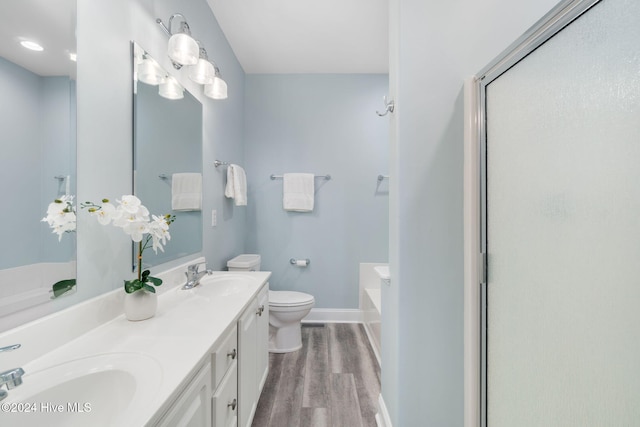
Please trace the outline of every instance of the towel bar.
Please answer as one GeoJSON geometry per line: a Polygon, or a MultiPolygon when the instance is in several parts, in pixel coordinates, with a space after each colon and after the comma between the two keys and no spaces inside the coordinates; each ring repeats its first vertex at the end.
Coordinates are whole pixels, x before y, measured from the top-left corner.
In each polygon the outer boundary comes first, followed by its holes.
{"type": "MultiPolygon", "coordinates": [[[[321,178],[327,180],[331,180],[331,175],[327,174],[328,175],[314,175],[314,178],[321,178]]],[[[271,176],[270,174],[270,179],[273,180],[278,179],[282,179],[283,177],[282,175],[278,175],[272,174],[271,176]]]]}
{"type": "Polygon", "coordinates": [[[231,164],[230,163],[225,161],[215,160],[213,163],[215,167],[223,166],[227,166],[231,164]]]}

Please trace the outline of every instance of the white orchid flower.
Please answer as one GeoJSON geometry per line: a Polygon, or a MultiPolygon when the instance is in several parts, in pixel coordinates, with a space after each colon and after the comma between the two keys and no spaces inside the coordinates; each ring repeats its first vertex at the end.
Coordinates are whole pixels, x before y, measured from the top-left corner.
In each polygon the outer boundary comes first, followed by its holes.
{"type": "Polygon", "coordinates": [[[139,242],[143,239],[143,234],[149,233],[149,223],[145,221],[133,221],[128,223],[123,227],[123,231],[127,234],[130,235],[131,239],[135,242],[139,242]]]}
{"type": "Polygon", "coordinates": [[[163,245],[166,245],[167,240],[170,240],[171,237],[169,233],[169,225],[165,218],[153,215],[153,221],[149,225],[149,232],[152,237],[152,248],[156,254],[159,248],[164,253],[163,245]]]}
{"type": "Polygon", "coordinates": [[[96,216],[98,222],[102,225],[108,225],[116,216],[116,207],[112,204],[107,202],[102,205],[101,209],[92,212],[92,215],[96,216]]]}
{"type": "Polygon", "coordinates": [[[123,208],[127,213],[132,214],[137,214],[141,206],[141,201],[136,196],[132,195],[124,195],[121,200],[118,201],[120,205],[118,206],[123,208]]]}
{"type": "Polygon", "coordinates": [[[42,220],[43,222],[47,222],[52,229],[52,232],[58,235],[60,241],[64,233],[74,231],[76,228],[76,215],[72,204],[73,200],[73,196],[65,196],[67,195],[61,197],[54,202],[48,205],[47,214],[42,220]]]}

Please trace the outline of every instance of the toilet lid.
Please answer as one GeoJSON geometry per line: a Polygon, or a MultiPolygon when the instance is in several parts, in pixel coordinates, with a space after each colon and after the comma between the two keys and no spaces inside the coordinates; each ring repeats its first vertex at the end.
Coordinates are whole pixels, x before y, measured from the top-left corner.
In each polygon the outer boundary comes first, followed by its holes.
{"type": "Polygon", "coordinates": [[[314,302],[314,297],[311,295],[305,293],[292,291],[269,291],[269,306],[289,306],[302,305],[314,302]]]}

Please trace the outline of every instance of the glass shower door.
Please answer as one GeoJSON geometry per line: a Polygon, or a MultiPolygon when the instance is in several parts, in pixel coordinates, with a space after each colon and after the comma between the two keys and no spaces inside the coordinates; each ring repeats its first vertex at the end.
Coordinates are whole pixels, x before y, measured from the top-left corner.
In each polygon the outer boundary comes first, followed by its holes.
{"type": "Polygon", "coordinates": [[[640,2],[636,0],[602,0],[527,56],[485,86],[486,128],[486,250],[487,254],[486,333],[486,422],[489,427],[561,427],[640,426],[640,2]]]}

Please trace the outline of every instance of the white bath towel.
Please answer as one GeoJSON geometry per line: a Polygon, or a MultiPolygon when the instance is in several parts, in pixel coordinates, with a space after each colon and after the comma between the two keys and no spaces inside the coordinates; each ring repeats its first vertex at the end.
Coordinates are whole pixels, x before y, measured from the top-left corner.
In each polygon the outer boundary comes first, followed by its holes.
{"type": "Polygon", "coordinates": [[[172,209],[178,211],[200,211],[202,204],[202,177],[200,173],[174,173],[172,176],[172,209]]]}
{"type": "Polygon", "coordinates": [[[247,206],[247,192],[246,175],[243,168],[234,164],[228,165],[227,174],[227,182],[225,190],[225,196],[228,198],[233,198],[236,206],[247,206]]]}
{"type": "Polygon", "coordinates": [[[314,181],[314,175],[306,173],[285,173],[283,176],[283,208],[288,211],[305,212],[312,212],[314,205],[314,192],[315,188],[314,181]]]}

